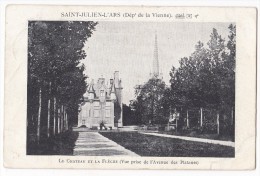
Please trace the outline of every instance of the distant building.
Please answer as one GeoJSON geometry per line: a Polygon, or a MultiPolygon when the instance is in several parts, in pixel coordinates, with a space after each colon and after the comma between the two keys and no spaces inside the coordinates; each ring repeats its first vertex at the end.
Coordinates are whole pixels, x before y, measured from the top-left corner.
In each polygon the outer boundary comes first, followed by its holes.
{"type": "Polygon", "coordinates": [[[99,127],[101,123],[104,123],[106,127],[123,127],[122,104],[122,82],[119,78],[119,73],[117,70],[114,74],[114,78],[110,79],[109,82],[105,83],[105,78],[99,78],[96,84],[95,84],[93,79],[87,91],[84,95],[84,100],[80,107],[80,111],[78,119],[78,127],[85,125],[86,127],[90,128],[95,127],[99,127]]]}

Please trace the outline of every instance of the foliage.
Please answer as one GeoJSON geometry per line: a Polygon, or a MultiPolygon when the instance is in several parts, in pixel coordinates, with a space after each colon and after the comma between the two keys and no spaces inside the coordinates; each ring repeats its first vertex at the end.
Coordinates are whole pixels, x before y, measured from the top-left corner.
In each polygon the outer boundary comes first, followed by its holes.
{"type": "Polygon", "coordinates": [[[37,124],[40,125],[41,135],[48,133],[57,127],[58,119],[63,125],[68,122],[70,127],[75,121],[78,114],[78,105],[86,89],[86,85],[85,81],[87,77],[83,73],[85,66],[81,64],[81,60],[86,58],[86,54],[83,48],[88,38],[91,37],[97,23],[89,21],[88,22],[78,21],[28,21],[28,92],[27,90],[28,113],[28,136],[34,136],[37,124]],[[68,119],[66,119],[64,113],[68,114],[68,119]]]}
{"type": "Polygon", "coordinates": [[[141,123],[140,122],[138,118],[136,117],[134,111],[130,108],[132,107],[125,105],[127,104],[123,104],[123,122],[124,126],[132,125],[136,125],[141,123]]]}
{"type": "Polygon", "coordinates": [[[195,51],[188,57],[181,58],[180,62],[180,66],[177,70],[174,66],[170,72],[171,80],[170,78],[171,86],[171,94],[174,104],[181,104],[182,106],[193,107],[206,107],[208,106],[213,107],[218,107],[218,109],[227,105],[230,107],[234,106],[235,82],[235,31],[236,27],[231,24],[229,27],[230,31],[229,40],[227,44],[225,44],[225,40],[218,33],[216,29],[214,29],[207,44],[208,48],[204,47],[203,43],[199,41],[195,47],[195,51]]]}
{"type": "Polygon", "coordinates": [[[187,109],[190,108],[201,108],[199,107],[215,109],[222,114],[226,114],[232,111],[232,109],[235,105],[235,68],[236,46],[236,26],[230,23],[229,30],[230,33],[228,37],[229,39],[227,43],[218,33],[216,29],[213,29],[206,47],[200,40],[195,47],[195,51],[188,57],[181,58],[179,62],[179,68],[172,67],[170,74],[171,78],[170,80],[171,86],[171,90],[169,95],[171,101],[174,106],[180,106],[187,109]]]}
{"type": "Polygon", "coordinates": [[[27,155],[71,155],[69,156],[73,155],[73,151],[75,144],[76,141],[79,135],[78,136],[78,132],[77,132],[68,131],[61,134],[56,135],[55,137],[46,139],[38,146],[32,143],[27,149],[27,155]]]}
{"type": "Polygon", "coordinates": [[[208,120],[204,120],[203,123],[201,132],[203,133],[212,134],[216,134],[217,132],[217,124],[208,120]]]}
{"type": "Polygon", "coordinates": [[[165,94],[166,87],[165,82],[160,79],[154,78],[152,78],[148,80],[148,82],[143,85],[142,86],[139,91],[136,92],[136,100],[132,101],[130,106],[131,106],[134,111],[135,115],[136,116],[142,120],[140,121],[144,124],[153,123],[163,123],[168,120],[166,113],[168,112],[164,110],[164,106],[167,106],[167,103],[163,100],[165,100],[165,94]]]}
{"type": "MultiPolygon", "coordinates": [[[[169,114],[176,110],[180,113],[180,117],[178,128],[182,129],[183,126],[186,125],[187,110],[197,109],[199,114],[201,109],[208,109],[216,114],[209,118],[215,118],[219,113],[220,131],[229,131],[226,129],[232,129],[232,132],[229,132],[228,135],[234,135],[234,123],[235,91],[235,71],[236,49],[236,25],[230,24],[228,28],[229,30],[229,35],[227,41],[220,35],[216,29],[213,29],[209,37],[209,40],[205,46],[200,40],[195,46],[195,51],[190,56],[181,58],[179,61],[179,68],[172,67],[170,74],[170,87],[166,87],[165,83],[159,79],[151,79],[143,85],[136,87],[136,99],[131,102],[130,106],[134,111],[135,115],[141,119],[143,124],[151,123],[163,124],[168,122],[169,114]],[[227,116],[228,120],[225,119],[227,116]]],[[[194,130],[203,133],[212,133],[217,131],[216,119],[213,123],[204,120],[202,128],[197,126],[200,115],[195,118],[196,125],[194,130]]],[[[192,119],[189,120],[190,124],[192,123],[192,119]]]]}
{"type": "Polygon", "coordinates": [[[52,82],[54,89],[53,93],[56,94],[63,104],[72,102],[75,103],[75,99],[79,99],[82,95],[78,95],[85,91],[86,87],[85,80],[86,78],[83,74],[84,66],[78,67],[80,61],[86,57],[86,53],[82,49],[88,37],[90,37],[95,26],[97,24],[93,22],[53,22],[31,21],[29,24],[29,35],[28,58],[29,62],[28,73],[28,79],[37,79],[41,82],[52,82]]]}

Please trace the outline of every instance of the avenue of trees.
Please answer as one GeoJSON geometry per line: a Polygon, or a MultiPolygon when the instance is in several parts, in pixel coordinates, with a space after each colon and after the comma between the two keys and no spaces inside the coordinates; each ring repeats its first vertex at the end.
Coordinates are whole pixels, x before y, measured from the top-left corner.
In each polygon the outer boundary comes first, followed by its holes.
{"type": "Polygon", "coordinates": [[[199,41],[195,46],[195,51],[188,57],[184,57],[179,60],[179,68],[172,67],[170,74],[170,87],[165,86],[165,84],[161,79],[153,78],[148,81],[144,85],[136,87],[136,99],[131,102],[130,105],[135,115],[139,117],[142,124],[148,124],[152,123],[159,124],[167,123],[171,113],[177,111],[180,113],[180,122],[182,122],[183,126],[188,126],[187,119],[187,114],[192,111],[201,113],[205,111],[217,120],[211,122],[204,119],[203,128],[216,128],[216,123],[218,123],[221,129],[220,132],[234,135],[235,110],[235,71],[236,49],[236,25],[230,24],[227,30],[229,30],[229,35],[227,40],[223,39],[216,29],[213,29],[208,42],[205,44],[199,41]]]}
{"type": "Polygon", "coordinates": [[[30,21],[28,24],[28,66],[27,113],[27,140],[28,144],[39,144],[44,139],[52,137],[69,129],[73,123],[77,122],[78,110],[78,106],[84,93],[86,90],[86,77],[83,73],[84,69],[84,65],[79,62],[87,56],[83,48],[85,43],[92,33],[97,23],[93,22],[86,22],[76,21],[72,22],[68,21],[64,22],[60,21],[30,21]]]}

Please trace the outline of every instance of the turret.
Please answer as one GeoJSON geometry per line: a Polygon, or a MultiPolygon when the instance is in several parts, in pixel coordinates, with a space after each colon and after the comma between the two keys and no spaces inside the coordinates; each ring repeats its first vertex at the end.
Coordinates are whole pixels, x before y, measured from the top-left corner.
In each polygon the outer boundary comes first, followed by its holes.
{"type": "Polygon", "coordinates": [[[119,87],[119,71],[115,71],[114,74],[114,87],[117,88],[119,87]]]}
{"type": "Polygon", "coordinates": [[[116,100],[115,87],[115,85],[113,84],[111,89],[111,93],[110,96],[111,100],[116,100]]]}
{"type": "Polygon", "coordinates": [[[88,92],[89,94],[88,93],[89,100],[93,100],[94,98],[94,87],[93,89],[94,84],[94,80],[92,79],[88,92]]]}

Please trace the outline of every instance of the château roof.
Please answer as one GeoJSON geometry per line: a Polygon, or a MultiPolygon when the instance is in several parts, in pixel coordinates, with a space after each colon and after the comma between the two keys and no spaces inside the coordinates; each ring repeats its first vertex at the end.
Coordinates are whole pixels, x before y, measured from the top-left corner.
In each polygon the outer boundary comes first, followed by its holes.
{"type": "Polygon", "coordinates": [[[117,70],[114,75],[114,78],[109,79],[109,83],[108,81],[106,85],[106,81],[105,78],[99,78],[95,84],[93,78],[90,84],[87,93],[94,93],[94,97],[97,97],[97,99],[100,95],[100,91],[103,89],[107,99],[111,98],[110,97],[111,93],[116,93],[117,89],[122,89],[122,82],[120,78],[119,80],[119,74],[117,70]]]}

